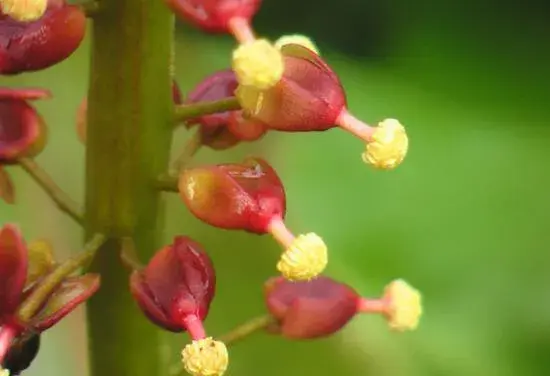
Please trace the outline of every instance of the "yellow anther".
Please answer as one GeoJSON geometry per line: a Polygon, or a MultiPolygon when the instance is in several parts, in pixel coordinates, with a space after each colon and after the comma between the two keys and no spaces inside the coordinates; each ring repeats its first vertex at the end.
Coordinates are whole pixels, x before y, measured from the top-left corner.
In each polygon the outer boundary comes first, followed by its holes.
{"type": "Polygon", "coordinates": [[[213,340],[213,338],[209,337],[201,340],[195,340],[190,344],[187,345],[182,352],[182,360],[185,370],[190,374],[194,376],[220,376],[224,374],[228,366],[228,357],[229,359],[227,348],[223,342],[213,340]]]}
{"type": "Polygon", "coordinates": [[[247,86],[262,90],[269,89],[279,82],[284,72],[284,62],[283,57],[278,48],[268,41],[264,39],[259,39],[252,42],[242,44],[233,51],[232,67],[235,74],[240,85],[247,86]]]}
{"type": "Polygon", "coordinates": [[[387,170],[396,168],[402,162],[406,155],[408,150],[408,138],[404,127],[396,119],[387,119],[379,123],[372,136],[372,141],[367,144],[366,149],[362,156],[364,162],[370,164],[375,168],[387,170]]]}
{"type": "Polygon", "coordinates": [[[418,326],[420,318],[422,314],[422,300],[420,292],[412,287],[406,282],[400,279],[392,282],[386,287],[385,296],[389,301],[389,306],[387,315],[389,325],[392,330],[400,331],[415,330],[418,326]]]}
{"type": "Polygon", "coordinates": [[[295,44],[300,45],[309,49],[317,54],[319,54],[318,48],[315,44],[311,39],[304,35],[295,34],[293,35],[284,36],[280,38],[275,42],[275,46],[279,49],[285,45],[291,44],[295,44]]]}
{"type": "Polygon", "coordinates": [[[15,20],[22,22],[30,22],[35,21],[42,17],[45,12],[47,8],[48,0],[0,0],[0,7],[3,13],[7,15],[15,20]]]}
{"type": "Polygon", "coordinates": [[[299,235],[285,251],[282,255],[277,267],[285,279],[292,281],[309,280],[314,278],[323,272],[327,265],[328,261],[328,253],[327,248],[323,240],[317,235],[313,233],[309,233],[304,235],[299,235]]]}

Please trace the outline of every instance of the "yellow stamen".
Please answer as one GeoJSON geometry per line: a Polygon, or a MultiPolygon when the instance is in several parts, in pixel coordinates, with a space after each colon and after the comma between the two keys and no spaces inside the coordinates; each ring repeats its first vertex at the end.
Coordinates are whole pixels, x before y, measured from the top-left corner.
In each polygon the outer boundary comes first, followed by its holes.
{"type": "Polygon", "coordinates": [[[305,47],[319,55],[319,51],[318,48],[312,40],[306,36],[298,34],[293,34],[295,35],[290,35],[284,36],[280,38],[275,42],[275,46],[279,49],[285,45],[292,44],[296,44],[305,47]]]}
{"type": "Polygon", "coordinates": [[[327,248],[324,242],[320,237],[313,233],[309,233],[304,235],[298,235],[288,247],[282,255],[277,267],[285,279],[293,281],[306,280],[313,279],[323,272],[327,265],[328,261],[328,253],[327,248]]]}
{"type": "Polygon", "coordinates": [[[412,287],[406,282],[400,279],[392,282],[386,287],[385,296],[389,300],[388,313],[387,312],[389,325],[392,330],[400,331],[415,330],[418,326],[420,318],[422,314],[422,300],[420,292],[412,287]]]}
{"type": "Polygon", "coordinates": [[[35,21],[42,17],[45,12],[47,8],[48,0],[0,0],[0,7],[3,13],[7,15],[15,20],[22,22],[30,22],[35,21]]]}
{"type": "Polygon", "coordinates": [[[404,159],[408,150],[408,138],[404,127],[396,119],[387,119],[379,123],[372,136],[372,141],[367,144],[366,149],[362,156],[364,162],[369,164],[378,169],[382,169],[386,170],[393,169],[399,165],[404,159]]]}
{"type": "Polygon", "coordinates": [[[201,340],[195,340],[190,344],[187,345],[182,352],[182,360],[185,370],[190,374],[194,376],[222,376],[228,367],[228,350],[223,342],[213,340],[213,338],[209,337],[201,340]]]}
{"type": "Polygon", "coordinates": [[[252,87],[261,90],[265,90],[274,86],[282,77],[284,70],[284,62],[282,54],[272,43],[264,39],[259,39],[254,41],[242,44],[233,51],[232,67],[235,74],[240,85],[252,87]]]}

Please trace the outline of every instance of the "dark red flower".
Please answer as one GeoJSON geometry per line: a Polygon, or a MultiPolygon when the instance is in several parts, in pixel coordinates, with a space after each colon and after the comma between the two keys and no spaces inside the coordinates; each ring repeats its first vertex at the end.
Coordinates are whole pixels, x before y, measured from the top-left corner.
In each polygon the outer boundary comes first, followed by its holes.
{"type": "Polygon", "coordinates": [[[181,174],[179,181],[179,187],[180,195],[190,210],[196,217],[213,226],[228,229],[238,229],[260,234],[268,232],[270,223],[274,220],[283,220],[286,210],[286,199],[283,185],[275,171],[265,160],[257,158],[249,158],[239,164],[224,164],[188,169],[181,174]]]}
{"type": "Polygon", "coordinates": [[[257,12],[261,4],[261,0],[166,0],[170,8],[178,15],[204,31],[212,33],[224,33],[231,32],[237,35],[245,35],[242,33],[252,34],[249,25],[251,19],[257,12]]]}
{"type": "Polygon", "coordinates": [[[0,73],[5,75],[45,69],[62,61],[68,57],[78,48],[84,37],[86,28],[86,17],[84,13],[79,7],[67,4],[63,1],[57,0],[49,0],[46,12],[40,19],[30,22],[20,22],[0,13],[0,73]]]}
{"type": "MultiPolygon", "coordinates": [[[[187,129],[198,125],[202,144],[216,150],[221,150],[226,149],[235,145],[242,141],[253,141],[262,137],[268,128],[261,122],[243,117],[242,110],[235,110],[212,114],[190,119],[186,123],[187,129]]],[[[238,84],[235,75],[232,70],[222,70],[210,75],[201,82],[189,93],[188,97],[184,103],[189,104],[212,101],[233,97],[238,84]]]]}
{"type": "Polygon", "coordinates": [[[209,257],[203,250],[201,245],[187,237],[180,236],[175,238],[173,243],[157,252],[144,269],[134,271],[131,276],[130,281],[131,292],[144,314],[155,324],[169,331],[176,332],[187,330],[194,339],[204,338],[204,329],[201,322],[207,317],[211,301],[215,295],[216,281],[215,271],[209,257]]]}
{"type": "Polygon", "coordinates": [[[18,316],[18,308],[32,292],[37,282],[54,268],[53,259],[49,249],[31,244],[28,248],[17,228],[12,225],[4,225],[0,230],[0,294],[0,364],[2,364],[5,357],[9,352],[12,341],[25,336],[42,332],[54,325],[97,291],[100,281],[99,275],[93,274],[88,274],[66,278],[48,297],[41,307],[30,320],[23,322],[18,316]]]}
{"type": "Polygon", "coordinates": [[[291,282],[279,277],[273,279],[268,282],[266,288],[266,304],[269,311],[278,322],[280,333],[287,338],[300,339],[309,339],[331,335],[345,326],[355,315],[358,311],[358,303],[361,298],[351,287],[322,276],[308,282],[291,282]]]}
{"type": "Polygon", "coordinates": [[[47,134],[45,124],[42,118],[35,109],[28,101],[32,100],[49,98],[51,95],[49,91],[41,89],[27,88],[24,89],[0,88],[0,164],[5,164],[15,162],[17,158],[34,156],[41,152],[45,144],[47,134]]]}

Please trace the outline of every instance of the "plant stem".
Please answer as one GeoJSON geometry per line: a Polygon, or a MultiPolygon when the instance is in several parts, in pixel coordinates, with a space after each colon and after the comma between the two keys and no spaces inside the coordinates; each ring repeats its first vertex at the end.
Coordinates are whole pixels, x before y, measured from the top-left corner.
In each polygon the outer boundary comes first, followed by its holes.
{"type": "Polygon", "coordinates": [[[241,109],[239,102],[235,97],[230,97],[219,100],[207,102],[200,102],[187,105],[180,105],[175,107],[175,120],[178,122],[185,121],[192,118],[205,115],[241,109]]]}
{"type": "Polygon", "coordinates": [[[22,322],[28,321],[43,305],[57,286],[68,276],[77,270],[78,268],[86,266],[93,258],[98,250],[107,238],[102,234],[95,234],[85,246],[83,251],[72,258],[65,261],[44,278],[32,292],[24,301],[21,305],[18,311],[18,316],[22,322]]]}
{"type": "Polygon", "coordinates": [[[93,17],[98,14],[101,8],[99,2],[97,1],[91,0],[87,0],[81,2],[77,4],[86,14],[87,17],[93,17]]]}
{"type": "Polygon", "coordinates": [[[94,16],[90,86],[88,96],[88,124],[94,124],[87,131],[86,194],[86,233],[104,232],[110,237],[94,260],[91,269],[100,273],[102,278],[102,287],[88,304],[91,374],[96,376],[111,375],[149,376],[166,374],[166,369],[161,360],[161,332],[141,314],[131,296],[128,286],[128,271],[120,260],[121,241],[126,238],[132,238],[141,259],[147,260],[160,245],[163,225],[162,221],[163,207],[160,193],[153,183],[168,166],[170,142],[173,129],[173,109],[170,69],[170,59],[174,28],[174,18],[162,0],[102,0],[100,12],[94,16]]]}
{"type": "Polygon", "coordinates": [[[247,337],[252,334],[256,332],[266,328],[270,325],[276,322],[274,318],[271,315],[267,314],[252,319],[240,325],[233,329],[229,332],[219,337],[218,339],[228,345],[232,344],[247,337]]]}
{"type": "Polygon", "coordinates": [[[200,129],[197,129],[190,138],[185,145],[181,153],[174,162],[172,167],[176,174],[178,174],[186,167],[202,146],[202,137],[200,129]]]}
{"type": "Polygon", "coordinates": [[[45,192],[53,201],[57,205],[59,209],[67,214],[77,222],[78,224],[83,225],[83,216],[82,211],[78,206],[55,182],[48,174],[47,172],[42,169],[38,163],[32,159],[28,158],[22,158],[18,160],[19,164],[30,176],[45,192]]]}
{"type": "Polygon", "coordinates": [[[179,192],[178,185],[178,179],[177,177],[165,174],[166,175],[161,175],[157,180],[157,188],[161,190],[161,191],[172,192],[179,192]]]}

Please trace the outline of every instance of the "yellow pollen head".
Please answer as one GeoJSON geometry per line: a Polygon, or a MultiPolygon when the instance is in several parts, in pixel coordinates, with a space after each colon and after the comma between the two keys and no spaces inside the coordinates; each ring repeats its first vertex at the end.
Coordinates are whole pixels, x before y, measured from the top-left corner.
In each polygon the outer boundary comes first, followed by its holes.
{"type": "Polygon", "coordinates": [[[182,360],[185,370],[190,374],[194,376],[220,376],[224,374],[228,366],[228,350],[223,342],[213,340],[211,337],[199,340],[194,340],[192,343],[187,345],[182,352],[182,360]]]}
{"type": "Polygon", "coordinates": [[[372,136],[372,141],[367,144],[366,150],[362,155],[363,161],[378,169],[390,170],[395,168],[402,162],[406,155],[408,150],[408,138],[404,127],[396,119],[387,119],[379,123],[372,136]]]}
{"type": "Polygon", "coordinates": [[[285,45],[292,44],[300,45],[307,48],[312,51],[319,55],[319,51],[318,48],[311,39],[304,35],[295,34],[281,37],[275,42],[275,46],[280,49],[285,45]]]}
{"type": "Polygon", "coordinates": [[[408,283],[400,279],[392,282],[386,287],[385,294],[385,298],[389,300],[389,304],[387,316],[389,325],[392,330],[399,331],[415,330],[418,326],[420,318],[422,314],[422,301],[420,292],[409,285],[408,283]]]}
{"type": "Polygon", "coordinates": [[[327,265],[328,261],[328,253],[327,248],[323,240],[317,235],[313,233],[309,233],[304,235],[300,235],[296,237],[290,246],[283,253],[276,267],[285,279],[292,281],[310,280],[316,277],[323,272],[327,265]]]}
{"type": "Polygon", "coordinates": [[[35,21],[42,17],[45,12],[47,8],[48,0],[0,0],[0,6],[3,13],[7,15],[11,18],[17,21],[24,22],[30,22],[35,21]]]}
{"type": "Polygon", "coordinates": [[[254,41],[242,44],[234,50],[232,60],[232,68],[240,85],[252,87],[261,90],[266,90],[277,84],[283,75],[284,69],[284,62],[283,57],[278,48],[268,41],[264,39],[259,39],[254,41]]]}

